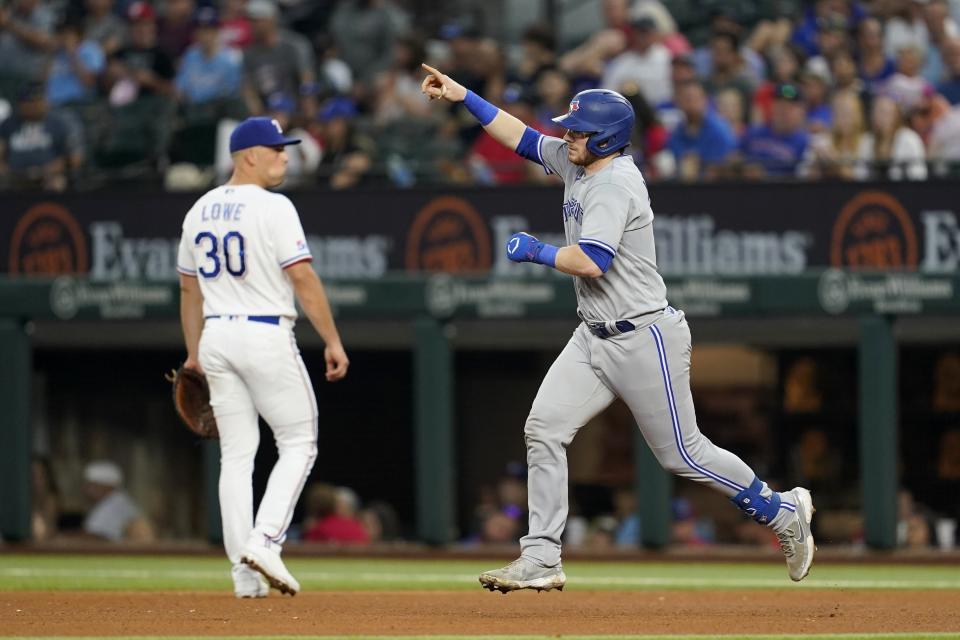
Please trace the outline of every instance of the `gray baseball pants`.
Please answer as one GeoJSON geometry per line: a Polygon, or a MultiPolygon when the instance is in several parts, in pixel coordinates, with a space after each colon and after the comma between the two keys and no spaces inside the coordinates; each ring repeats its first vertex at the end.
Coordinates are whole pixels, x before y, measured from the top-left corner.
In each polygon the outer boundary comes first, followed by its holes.
{"type": "MultiPolygon", "coordinates": [[[[650,316],[633,331],[605,339],[596,336],[582,323],[546,374],[525,424],[528,470],[529,533],[521,539],[522,556],[548,567],[560,563],[561,537],[568,513],[568,472],[566,450],[580,428],[620,396],[630,409],[646,441],[663,468],[673,473],[709,485],[731,498],[752,484],[757,475],[738,456],[714,445],[698,428],[690,387],[691,335],[683,312],[669,307],[650,316]]],[[[763,484],[762,494],[768,498],[772,492],[763,484]]]]}

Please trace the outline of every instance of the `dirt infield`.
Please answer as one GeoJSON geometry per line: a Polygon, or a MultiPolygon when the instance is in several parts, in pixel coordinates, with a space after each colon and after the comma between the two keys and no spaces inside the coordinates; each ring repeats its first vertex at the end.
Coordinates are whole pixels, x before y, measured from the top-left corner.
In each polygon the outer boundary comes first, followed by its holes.
{"type": "Polygon", "coordinates": [[[0,592],[0,636],[237,635],[448,634],[481,635],[518,634],[580,635],[587,634],[687,634],[960,631],[960,598],[955,590],[925,591],[812,590],[608,591],[523,592],[506,595],[478,592],[423,591],[413,592],[311,592],[292,597],[272,596],[261,600],[236,600],[230,593],[182,592],[0,592]]]}

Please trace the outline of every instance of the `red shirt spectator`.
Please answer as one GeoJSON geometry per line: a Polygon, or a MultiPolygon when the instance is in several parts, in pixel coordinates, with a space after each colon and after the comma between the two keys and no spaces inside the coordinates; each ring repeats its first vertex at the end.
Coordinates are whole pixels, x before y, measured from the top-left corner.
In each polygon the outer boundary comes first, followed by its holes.
{"type": "Polygon", "coordinates": [[[313,542],[327,542],[362,545],[370,543],[370,536],[357,515],[359,500],[355,492],[347,487],[336,487],[323,483],[318,483],[311,486],[307,494],[306,504],[307,514],[303,524],[304,533],[303,540],[313,542]]]}
{"type": "Polygon", "coordinates": [[[645,157],[651,157],[665,148],[669,137],[669,133],[663,125],[656,123],[648,128],[644,134],[643,147],[645,157]]]}
{"type": "Polygon", "coordinates": [[[241,49],[246,47],[251,43],[253,38],[250,20],[244,12],[245,0],[225,0],[221,7],[221,38],[224,46],[241,49]]]}
{"type": "Polygon", "coordinates": [[[350,544],[369,544],[369,534],[358,519],[333,513],[314,523],[305,534],[304,539],[311,542],[336,542],[350,544]]]}
{"type": "Polygon", "coordinates": [[[471,161],[478,165],[477,171],[487,175],[478,178],[478,182],[498,185],[515,184],[524,182],[528,176],[527,160],[517,154],[512,150],[502,145],[487,133],[483,131],[477,139],[471,150],[471,161]]]}
{"type": "MultiPolygon", "coordinates": [[[[476,180],[481,184],[501,185],[523,183],[531,176],[531,166],[529,162],[510,149],[497,142],[484,131],[475,141],[470,152],[470,159],[476,180]]],[[[513,93],[508,89],[504,96],[504,110],[513,115],[532,128],[542,133],[547,131],[547,127],[536,120],[536,115],[532,105],[513,93]]],[[[542,173],[542,168],[535,168],[542,173]]]]}

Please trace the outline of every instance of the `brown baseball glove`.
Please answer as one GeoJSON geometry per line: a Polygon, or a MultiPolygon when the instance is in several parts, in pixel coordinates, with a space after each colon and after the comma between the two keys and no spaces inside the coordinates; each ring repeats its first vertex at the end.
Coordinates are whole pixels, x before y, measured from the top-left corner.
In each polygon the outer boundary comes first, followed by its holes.
{"type": "Polygon", "coordinates": [[[219,434],[215,417],[210,402],[209,386],[204,375],[198,371],[181,366],[166,376],[167,380],[172,383],[173,399],[176,410],[185,425],[193,432],[203,438],[212,439],[218,438],[219,434]]]}

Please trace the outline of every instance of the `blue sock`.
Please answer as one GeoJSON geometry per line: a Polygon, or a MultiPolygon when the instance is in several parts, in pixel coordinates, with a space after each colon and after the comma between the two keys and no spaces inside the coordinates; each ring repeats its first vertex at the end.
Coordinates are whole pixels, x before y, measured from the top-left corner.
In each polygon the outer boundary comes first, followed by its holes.
{"type": "Polygon", "coordinates": [[[750,486],[730,499],[735,505],[754,519],[759,524],[770,525],[779,512],[781,501],[779,494],[771,491],[771,495],[768,499],[760,495],[764,485],[756,476],[750,486]]]}

